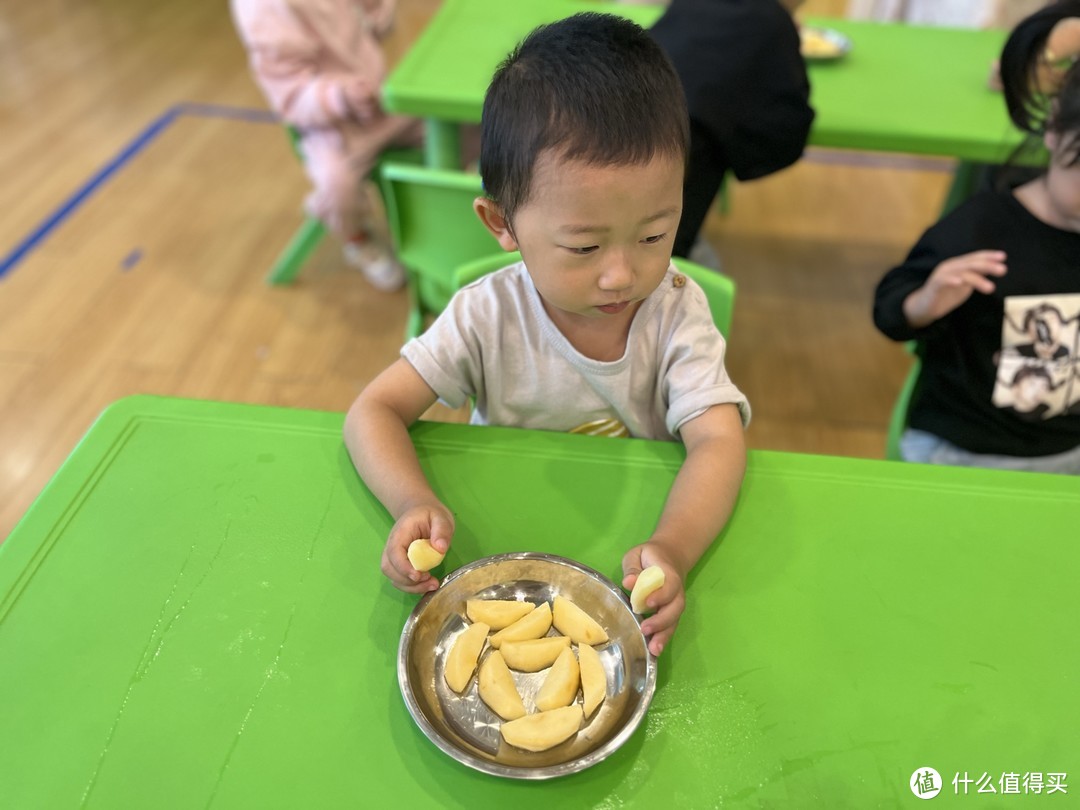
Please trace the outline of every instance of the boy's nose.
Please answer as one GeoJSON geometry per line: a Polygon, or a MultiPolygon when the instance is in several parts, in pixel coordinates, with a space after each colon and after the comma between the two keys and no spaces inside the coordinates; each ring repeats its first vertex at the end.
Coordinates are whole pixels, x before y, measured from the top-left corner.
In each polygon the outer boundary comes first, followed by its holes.
{"type": "Polygon", "coordinates": [[[609,291],[619,291],[629,288],[633,282],[634,274],[630,258],[625,253],[617,252],[612,252],[605,264],[599,280],[599,285],[601,289],[609,291]]]}

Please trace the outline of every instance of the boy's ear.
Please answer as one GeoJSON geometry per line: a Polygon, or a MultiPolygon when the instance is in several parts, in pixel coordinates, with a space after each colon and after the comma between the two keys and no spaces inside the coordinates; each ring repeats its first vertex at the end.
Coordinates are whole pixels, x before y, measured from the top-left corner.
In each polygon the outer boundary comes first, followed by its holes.
{"type": "Polygon", "coordinates": [[[485,197],[477,197],[473,203],[474,210],[480,220],[496,239],[502,248],[507,251],[519,250],[519,246],[501,209],[495,201],[485,197]]]}

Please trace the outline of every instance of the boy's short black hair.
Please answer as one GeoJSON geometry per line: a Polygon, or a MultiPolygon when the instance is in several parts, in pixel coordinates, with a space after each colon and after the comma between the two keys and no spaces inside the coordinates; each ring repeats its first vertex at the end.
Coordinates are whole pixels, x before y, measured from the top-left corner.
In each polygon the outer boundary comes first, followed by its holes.
{"type": "Polygon", "coordinates": [[[683,87],[667,56],[640,26],[625,18],[587,11],[535,29],[500,64],[486,94],[482,116],[480,169],[486,193],[499,204],[507,220],[529,199],[535,162],[545,150],[555,149],[560,157],[602,166],[648,163],[656,155],[672,154],[685,161],[689,146],[689,126],[683,87]]]}

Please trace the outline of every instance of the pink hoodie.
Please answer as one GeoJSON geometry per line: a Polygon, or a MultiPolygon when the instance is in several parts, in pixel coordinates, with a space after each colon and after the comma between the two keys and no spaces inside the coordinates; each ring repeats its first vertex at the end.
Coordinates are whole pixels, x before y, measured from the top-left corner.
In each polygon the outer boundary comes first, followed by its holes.
{"type": "Polygon", "coordinates": [[[379,114],[378,91],[387,71],[378,39],[391,25],[396,0],[229,0],[235,25],[248,51],[253,75],[271,105],[284,121],[303,130],[331,127],[344,121],[363,122],[379,114]]]}

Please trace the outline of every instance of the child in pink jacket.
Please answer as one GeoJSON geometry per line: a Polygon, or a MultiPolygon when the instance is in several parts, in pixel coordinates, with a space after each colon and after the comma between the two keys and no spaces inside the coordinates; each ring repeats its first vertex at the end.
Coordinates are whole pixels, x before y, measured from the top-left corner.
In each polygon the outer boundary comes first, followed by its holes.
{"type": "Polygon", "coordinates": [[[300,133],[304,167],[314,186],[304,202],[308,213],[324,222],[343,242],[346,261],[360,268],[371,283],[383,290],[399,289],[405,281],[404,271],[372,233],[372,211],[363,184],[381,151],[390,146],[419,145],[422,133],[418,119],[385,114],[379,103],[379,89],[387,71],[379,42],[392,23],[395,0],[229,0],[235,24],[248,52],[252,74],[274,110],[300,133]]]}

